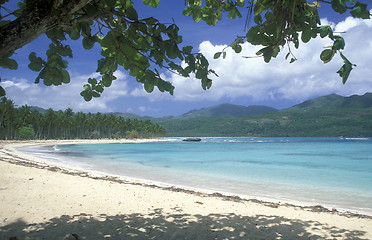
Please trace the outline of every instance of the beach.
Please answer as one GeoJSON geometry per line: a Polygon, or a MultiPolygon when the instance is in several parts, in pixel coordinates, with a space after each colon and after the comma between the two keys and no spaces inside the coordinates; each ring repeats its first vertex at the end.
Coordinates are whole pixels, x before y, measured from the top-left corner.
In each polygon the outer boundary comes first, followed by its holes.
{"type": "Polygon", "coordinates": [[[86,171],[55,163],[19,152],[15,149],[22,146],[85,143],[102,143],[128,140],[86,140],[64,141],[49,140],[47,141],[0,141],[0,240],[7,240],[12,237],[19,239],[372,239],[372,218],[363,214],[342,212],[335,209],[327,209],[320,206],[307,207],[295,206],[290,204],[241,198],[237,196],[227,196],[220,193],[207,193],[202,191],[185,189],[170,185],[163,185],[153,182],[121,178],[86,171]]]}

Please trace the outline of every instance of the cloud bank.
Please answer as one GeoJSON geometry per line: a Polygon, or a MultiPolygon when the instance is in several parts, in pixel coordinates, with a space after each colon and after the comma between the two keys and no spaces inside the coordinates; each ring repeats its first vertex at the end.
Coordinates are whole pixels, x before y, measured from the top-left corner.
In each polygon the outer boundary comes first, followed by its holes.
{"type": "Polygon", "coordinates": [[[77,75],[73,73],[70,73],[71,79],[71,83],[58,86],[51,86],[47,87],[41,84],[30,83],[28,79],[22,78],[14,78],[10,80],[1,82],[6,91],[7,97],[13,100],[16,105],[20,106],[24,105],[41,107],[46,109],[51,107],[55,110],[65,110],[67,107],[77,111],[92,112],[109,112],[114,110],[110,106],[110,102],[111,102],[123,96],[128,96],[128,87],[126,74],[120,71],[114,73],[118,80],[115,80],[110,88],[106,88],[103,94],[100,98],[93,98],[90,102],[86,102],[80,95],[80,93],[83,89],[83,85],[87,83],[87,79],[100,76],[97,73],[89,75],[77,75]]]}

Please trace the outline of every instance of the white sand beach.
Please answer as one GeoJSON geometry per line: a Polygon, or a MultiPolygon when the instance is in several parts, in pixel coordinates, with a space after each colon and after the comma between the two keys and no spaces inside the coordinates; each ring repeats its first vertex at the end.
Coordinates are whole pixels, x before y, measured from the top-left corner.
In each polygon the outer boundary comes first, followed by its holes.
{"type": "Polygon", "coordinates": [[[50,141],[0,141],[0,240],[7,240],[13,237],[20,239],[196,239],[329,239],[346,239],[372,239],[372,217],[356,214],[348,214],[334,210],[328,211],[321,207],[306,208],[282,203],[271,203],[224,196],[220,194],[210,194],[173,187],[162,186],[146,181],[134,181],[87,172],[52,163],[17,151],[16,147],[32,145],[49,145],[58,144],[127,141],[119,140],[88,141],[84,140],[66,141],[48,140],[50,141]]]}

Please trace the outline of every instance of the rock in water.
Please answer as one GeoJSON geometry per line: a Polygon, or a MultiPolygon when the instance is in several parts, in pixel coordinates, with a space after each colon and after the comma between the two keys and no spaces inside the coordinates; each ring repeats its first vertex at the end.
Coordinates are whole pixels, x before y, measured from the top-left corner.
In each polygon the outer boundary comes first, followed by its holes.
{"type": "Polygon", "coordinates": [[[202,140],[199,138],[186,138],[181,141],[192,142],[199,142],[202,140]]]}

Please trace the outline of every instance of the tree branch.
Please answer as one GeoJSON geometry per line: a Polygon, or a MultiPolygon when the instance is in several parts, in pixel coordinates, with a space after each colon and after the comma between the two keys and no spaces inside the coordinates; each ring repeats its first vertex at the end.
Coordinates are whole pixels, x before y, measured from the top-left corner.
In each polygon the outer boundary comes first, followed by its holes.
{"type": "Polygon", "coordinates": [[[91,1],[92,0],[67,0],[63,1],[59,0],[51,0],[47,1],[43,0],[35,0],[27,2],[29,3],[22,12],[22,16],[11,22],[1,27],[0,28],[0,58],[12,56],[14,51],[24,46],[48,31],[54,28],[68,24],[71,20],[71,16],[91,1]]]}

